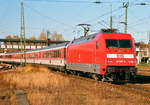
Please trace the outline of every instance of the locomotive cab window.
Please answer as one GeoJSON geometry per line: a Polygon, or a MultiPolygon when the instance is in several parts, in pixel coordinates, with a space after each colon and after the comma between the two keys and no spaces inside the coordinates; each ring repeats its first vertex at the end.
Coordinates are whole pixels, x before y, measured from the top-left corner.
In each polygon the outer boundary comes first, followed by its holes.
{"type": "Polygon", "coordinates": [[[132,40],[119,40],[119,44],[120,46],[118,47],[123,48],[132,48],[131,41],[132,40]]]}
{"type": "Polygon", "coordinates": [[[119,47],[118,40],[111,39],[107,39],[106,42],[106,47],[109,48],[118,48],[119,47]]]}
{"type": "Polygon", "coordinates": [[[109,48],[132,48],[131,40],[123,39],[106,39],[106,47],[109,48]]]}

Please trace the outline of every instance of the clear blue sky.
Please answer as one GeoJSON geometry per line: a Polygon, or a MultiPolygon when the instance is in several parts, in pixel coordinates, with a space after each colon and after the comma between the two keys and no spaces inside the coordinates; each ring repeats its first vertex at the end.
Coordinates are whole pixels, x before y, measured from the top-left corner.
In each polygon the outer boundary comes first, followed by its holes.
{"type": "MultiPolygon", "coordinates": [[[[78,24],[82,23],[86,23],[91,24],[91,31],[92,33],[102,28],[109,27],[110,5],[106,2],[111,2],[112,4],[113,14],[113,27],[119,29],[121,33],[122,32],[124,31],[124,25],[119,23],[124,20],[124,8],[121,8],[122,4],[121,2],[125,2],[129,1],[128,18],[128,33],[131,33],[136,40],[137,41],[143,41],[147,42],[148,40],[148,32],[150,32],[150,15],[149,13],[150,9],[150,5],[145,6],[141,6],[135,5],[133,5],[137,3],[144,2],[150,4],[150,1],[146,0],[100,0],[105,3],[99,4],[97,4],[91,3],[96,0],[22,0],[24,2],[25,16],[26,35],[27,37],[34,36],[38,37],[42,31],[46,31],[49,30],[50,32],[57,31],[57,32],[62,34],[65,40],[71,40],[75,37],[79,37],[82,33],[82,28],[75,26],[78,24]]],[[[0,0],[0,38],[4,38],[7,34],[12,35],[16,34],[19,35],[20,33],[20,4],[21,0],[4,0],[0,0]]]]}

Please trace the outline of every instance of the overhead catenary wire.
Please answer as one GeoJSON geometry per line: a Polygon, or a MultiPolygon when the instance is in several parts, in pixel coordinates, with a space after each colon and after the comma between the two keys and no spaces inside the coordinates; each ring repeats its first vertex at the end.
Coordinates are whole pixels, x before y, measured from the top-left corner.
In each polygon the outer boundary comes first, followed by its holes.
{"type": "MultiPolygon", "coordinates": [[[[57,2],[64,3],[62,2],[67,3],[94,3],[91,1],[92,2],[84,0],[81,1],[77,0],[79,1],[75,0],[77,1],[65,0],[53,0],[55,1],[51,0],[42,0],[42,1],[51,2],[57,2]]],[[[119,1],[114,1],[112,2],[103,2],[106,3],[112,3],[110,4],[115,3],[123,3],[119,1]]],[[[98,16],[99,17],[97,18],[102,17],[110,13],[111,12],[107,12],[102,15],[98,16]]],[[[40,1],[41,2],[41,0],[24,0],[27,1],[40,1]]],[[[86,22],[81,22],[84,23],[88,23],[88,21],[84,21],[86,22]]],[[[111,11],[113,12],[117,11],[115,10],[111,11]]],[[[117,10],[118,10],[118,9],[117,8],[117,10]]],[[[92,20],[93,20],[93,19],[92,18],[92,20]]],[[[94,18],[94,20],[95,20],[95,19],[94,18]]]]}
{"type": "Polygon", "coordinates": [[[39,2],[47,2],[56,3],[54,2],[59,3],[93,3],[91,2],[83,0],[81,1],[82,0],[78,1],[80,0],[75,1],[67,0],[53,0],[55,1],[51,0],[23,0],[26,1],[31,1],[36,2],[34,1],[39,2]]]}
{"type": "Polygon", "coordinates": [[[138,19],[138,20],[133,23],[130,23],[129,26],[131,27],[136,26],[140,24],[142,24],[146,22],[149,20],[145,20],[150,18],[150,16],[146,16],[146,17],[138,19]],[[145,22],[143,22],[144,20],[145,22]]]}
{"type": "MultiPolygon", "coordinates": [[[[109,22],[108,24],[104,19],[99,22],[95,22],[97,23],[91,24],[92,25],[99,24],[104,27],[107,28],[111,27],[110,26],[109,22]]],[[[113,17],[117,15],[114,15],[114,14],[118,14],[118,11],[121,10],[121,9],[118,10],[118,8],[115,12],[114,10],[113,15],[113,17]]],[[[121,23],[117,21],[117,23],[118,24],[119,24],[121,23]]],[[[113,23],[116,22],[116,21],[113,20],[113,23]]],[[[122,17],[124,15],[123,13],[122,17]]],[[[109,11],[109,13],[110,13],[110,12],[109,11]]],[[[100,21],[100,18],[99,19],[100,21]]]]}
{"type": "MultiPolygon", "coordinates": [[[[103,14],[92,19],[87,20],[82,23],[90,22],[94,20],[94,21],[108,15],[110,15],[110,11],[108,12],[107,12],[103,14]]],[[[120,6],[119,8],[117,8],[113,10],[112,9],[112,13],[116,12],[116,11],[120,10],[120,6]]]]}
{"type": "MultiPolygon", "coordinates": [[[[66,25],[73,28],[73,26],[67,24],[59,21],[50,17],[46,16],[42,14],[38,11],[31,7],[26,4],[26,6],[30,8],[37,13],[43,17],[47,18],[48,19],[52,20],[60,24],[62,24],[66,26],[66,25]]],[[[88,1],[71,1],[67,0],[66,2],[66,0],[62,1],[57,0],[53,1],[48,0],[44,0],[42,1],[53,2],[65,2],[78,3],[88,3],[88,1]]],[[[107,12],[97,17],[97,19],[98,19],[109,14],[111,12],[107,12]]],[[[120,10],[120,6],[119,8],[112,10],[113,13],[116,11],[120,10]]],[[[27,1],[41,1],[39,0],[24,0],[27,1]]],[[[88,23],[88,21],[84,22],[81,23],[88,23]]],[[[120,2],[116,1],[116,3],[119,2],[117,3],[122,3],[120,2]]],[[[89,20],[91,21],[94,19],[89,20]]],[[[91,1],[90,3],[92,3],[91,1]]],[[[95,19],[94,20],[95,22],[95,19]]],[[[103,24],[103,26],[104,26],[104,25],[103,24]]],[[[106,27],[106,26],[105,25],[105,27],[106,27]]]]}
{"type": "Polygon", "coordinates": [[[28,8],[29,8],[36,13],[42,17],[46,18],[47,19],[51,20],[57,23],[67,27],[70,28],[74,28],[72,25],[64,23],[60,21],[48,16],[44,14],[43,14],[34,8],[26,4],[23,5],[28,8]]]}
{"type": "MultiPolygon", "coordinates": [[[[25,0],[23,1],[27,1],[40,2],[45,2],[56,3],[54,2],[59,3],[92,3],[96,2],[96,0],[91,0],[93,1],[87,0],[25,0]]],[[[104,2],[100,0],[98,0],[98,3],[100,1],[102,3],[116,3],[114,4],[118,3],[122,3],[122,1],[118,1],[108,2],[110,1],[106,2],[107,1],[104,2]]]]}
{"type": "Polygon", "coordinates": [[[105,28],[109,28],[109,25],[107,26],[102,23],[102,21],[98,22],[98,24],[99,24],[105,27],[105,28]]]}

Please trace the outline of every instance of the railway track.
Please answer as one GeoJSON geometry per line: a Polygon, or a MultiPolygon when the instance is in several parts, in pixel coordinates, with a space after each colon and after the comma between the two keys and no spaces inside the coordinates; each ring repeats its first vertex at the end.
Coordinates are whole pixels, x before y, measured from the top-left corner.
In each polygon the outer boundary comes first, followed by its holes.
{"type": "MultiPolygon", "coordinates": [[[[146,72],[150,72],[150,69],[145,69],[144,71],[146,72]]],[[[139,69],[141,70],[137,70],[139,71],[143,71],[144,70],[139,69]]]]}
{"type": "Polygon", "coordinates": [[[118,94],[122,97],[131,98],[131,100],[139,100],[143,102],[144,103],[146,103],[143,105],[147,105],[150,104],[150,91],[146,88],[140,85],[141,86],[139,86],[132,84],[119,85],[118,87],[118,85],[108,84],[103,85],[108,89],[106,90],[111,90],[111,92],[115,93],[113,94],[118,94]]]}
{"type": "Polygon", "coordinates": [[[16,67],[10,64],[6,64],[2,63],[0,65],[0,70],[10,70],[14,68],[16,67]]]}

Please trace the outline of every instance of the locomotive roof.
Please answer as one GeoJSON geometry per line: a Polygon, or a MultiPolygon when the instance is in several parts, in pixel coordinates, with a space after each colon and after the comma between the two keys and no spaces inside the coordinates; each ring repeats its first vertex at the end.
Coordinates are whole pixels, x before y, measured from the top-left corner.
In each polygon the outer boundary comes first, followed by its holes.
{"type": "Polygon", "coordinates": [[[100,31],[102,32],[92,34],[87,36],[81,36],[81,37],[74,40],[73,39],[72,45],[76,44],[90,41],[94,39],[96,35],[100,34],[98,33],[107,34],[126,34],[124,33],[119,33],[116,31],[113,32],[112,30],[112,32],[108,31],[100,31]]]}
{"type": "Polygon", "coordinates": [[[73,40],[72,44],[76,44],[85,42],[93,40],[98,33],[96,33],[86,36],[81,36],[81,37],[74,40],[73,40]]]}

